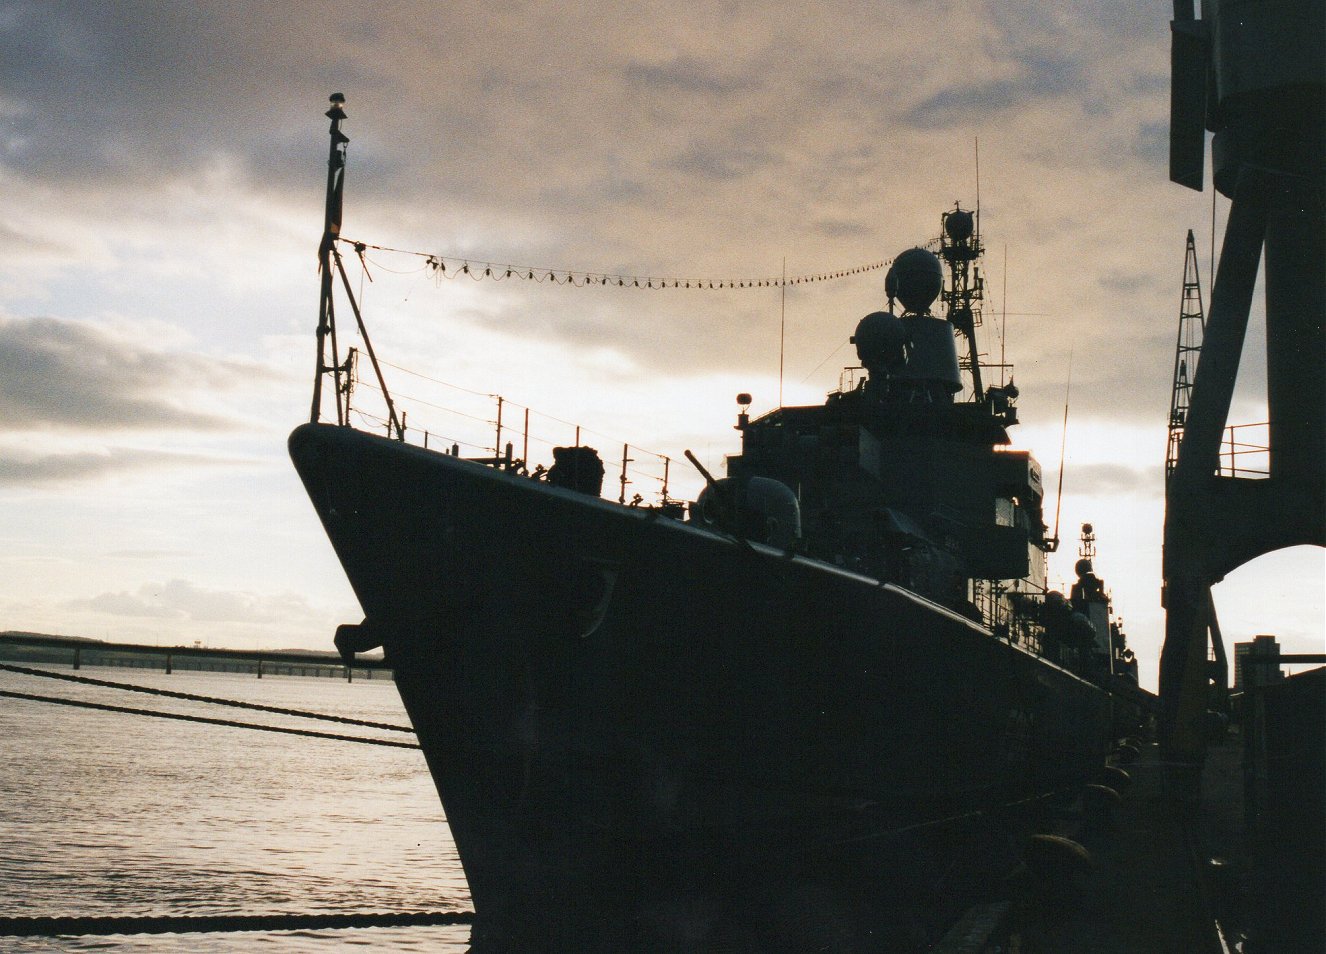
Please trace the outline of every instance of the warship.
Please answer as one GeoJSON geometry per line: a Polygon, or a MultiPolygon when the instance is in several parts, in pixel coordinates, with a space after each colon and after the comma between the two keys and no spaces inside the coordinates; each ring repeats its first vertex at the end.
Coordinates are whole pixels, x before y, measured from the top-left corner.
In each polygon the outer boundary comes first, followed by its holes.
{"type": "MultiPolygon", "coordinates": [[[[795,925],[810,916],[833,949],[851,949],[844,937],[875,937],[881,913],[929,903],[952,891],[989,842],[1009,841],[1025,818],[1099,775],[1137,670],[1087,556],[1069,596],[1046,588],[1046,554],[1059,544],[1045,523],[1041,466],[1025,451],[1010,450],[1008,429],[1018,422],[1015,384],[984,385],[976,339],[983,291],[979,214],[956,206],[942,215],[940,239],[896,256],[885,283],[889,307],[859,319],[852,337],[860,360],[821,406],[780,407],[752,420],[749,395],[738,396],[741,447],[719,479],[700,468],[706,487],[694,502],[624,503],[602,498],[603,462],[588,446],[557,447],[549,470],[500,454],[476,461],[348,426],[348,414],[322,424],[316,386],[312,419],[290,434],[289,453],[365,614],[362,622],[339,628],[334,642],[346,657],[382,647],[432,773],[473,896],[478,938],[506,939],[519,949],[621,949],[718,949],[737,936],[762,949],[797,948],[795,925]]],[[[324,349],[333,340],[344,143],[341,102],[334,98],[317,383],[338,369],[324,349]]]]}

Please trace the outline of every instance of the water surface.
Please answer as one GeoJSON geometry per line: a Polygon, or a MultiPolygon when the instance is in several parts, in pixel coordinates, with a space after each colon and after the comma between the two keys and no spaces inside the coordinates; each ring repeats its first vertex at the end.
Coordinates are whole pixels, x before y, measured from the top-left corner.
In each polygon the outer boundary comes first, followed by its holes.
{"type": "MultiPolygon", "coordinates": [[[[0,697],[0,887],[6,916],[299,914],[470,910],[469,890],[421,752],[171,721],[0,697]]],[[[336,679],[114,669],[83,668],[79,675],[408,726],[394,683],[380,678],[349,683],[336,679]]],[[[468,949],[468,927],[92,937],[0,941],[6,951],[221,951],[324,952],[350,944],[390,949],[462,952],[468,949]]],[[[235,720],[401,740],[413,737],[0,672],[0,689],[235,720]]]]}

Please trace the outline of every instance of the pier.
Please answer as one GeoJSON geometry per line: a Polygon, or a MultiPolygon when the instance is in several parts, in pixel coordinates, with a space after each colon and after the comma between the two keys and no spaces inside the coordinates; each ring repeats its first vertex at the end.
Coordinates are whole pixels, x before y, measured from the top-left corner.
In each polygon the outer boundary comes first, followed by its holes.
{"type": "Polygon", "coordinates": [[[357,656],[351,667],[334,652],[247,650],[178,645],[164,646],[104,641],[33,633],[2,632],[0,636],[0,659],[66,665],[78,671],[83,665],[161,670],[170,675],[175,669],[252,674],[259,678],[265,676],[297,676],[353,679],[357,674],[362,678],[393,678],[390,666],[381,658],[357,656]]]}
{"type": "MultiPolygon", "coordinates": [[[[1010,876],[1005,888],[972,907],[933,950],[942,954],[1057,954],[1076,950],[1101,954],[1314,954],[1326,949],[1326,836],[1321,808],[1326,793],[1326,667],[1250,686],[1231,698],[1232,723],[1212,725],[1198,790],[1176,782],[1159,743],[1150,741],[1118,748],[1100,786],[1091,786],[1059,818],[1059,826],[1047,831],[1053,852],[1028,851],[1026,866],[1010,876]]],[[[1326,657],[1288,656],[1274,661],[1326,661],[1326,657]]]]}

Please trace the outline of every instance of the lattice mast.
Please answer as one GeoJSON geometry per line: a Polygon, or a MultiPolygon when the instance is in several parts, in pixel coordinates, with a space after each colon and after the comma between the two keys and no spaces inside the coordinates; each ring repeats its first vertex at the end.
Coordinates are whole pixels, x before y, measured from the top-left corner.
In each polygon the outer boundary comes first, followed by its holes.
{"type": "Polygon", "coordinates": [[[1192,390],[1205,329],[1205,320],[1199,279],[1197,257],[1193,232],[1189,229],[1187,236],[1184,276],[1174,368],[1172,396],[1168,427],[1168,441],[1165,472],[1167,482],[1174,472],[1188,416],[1192,390]]]}
{"type": "Polygon", "coordinates": [[[975,263],[984,253],[979,232],[979,219],[955,204],[954,209],[943,214],[941,221],[941,243],[939,255],[949,268],[949,277],[941,292],[948,320],[967,342],[969,354],[960,360],[960,366],[970,370],[974,400],[983,401],[984,395],[975,330],[982,325],[981,303],[984,297],[984,279],[975,263]]]}

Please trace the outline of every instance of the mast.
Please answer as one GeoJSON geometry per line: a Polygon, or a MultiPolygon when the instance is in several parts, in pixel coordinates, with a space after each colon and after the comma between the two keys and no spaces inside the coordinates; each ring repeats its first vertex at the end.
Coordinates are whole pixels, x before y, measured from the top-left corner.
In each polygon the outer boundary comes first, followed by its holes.
{"type": "Polygon", "coordinates": [[[332,254],[341,226],[344,172],[349,139],[340,130],[340,123],[347,117],[342,107],[346,99],[339,92],[330,96],[330,107],[325,114],[331,121],[324,228],[319,250],[319,264],[321,281],[317,335],[317,355],[310,421],[317,424],[320,417],[323,375],[330,371],[336,376],[337,405],[337,424],[345,424],[340,398],[340,369],[335,337],[334,316],[332,254]],[[327,361],[328,338],[330,338],[331,362],[327,361]]]}
{"type": "Polygon", "coordinates": [[[967,364],[970,370],[975,401],[981,402],[984,398],[975,328],[982,323],[979,302],[983,299],[984,281],[979,270],[973,264],[984,252],[978,229],[978,222],[971,212],[963,210],[956,203],[954,209],[943,214],[941,221],[941,237],[940,256],[949,268],[950,279],[942,294],[947,310],[947,318],[954,328],[963,334],[968,344],[967,364]]]}

